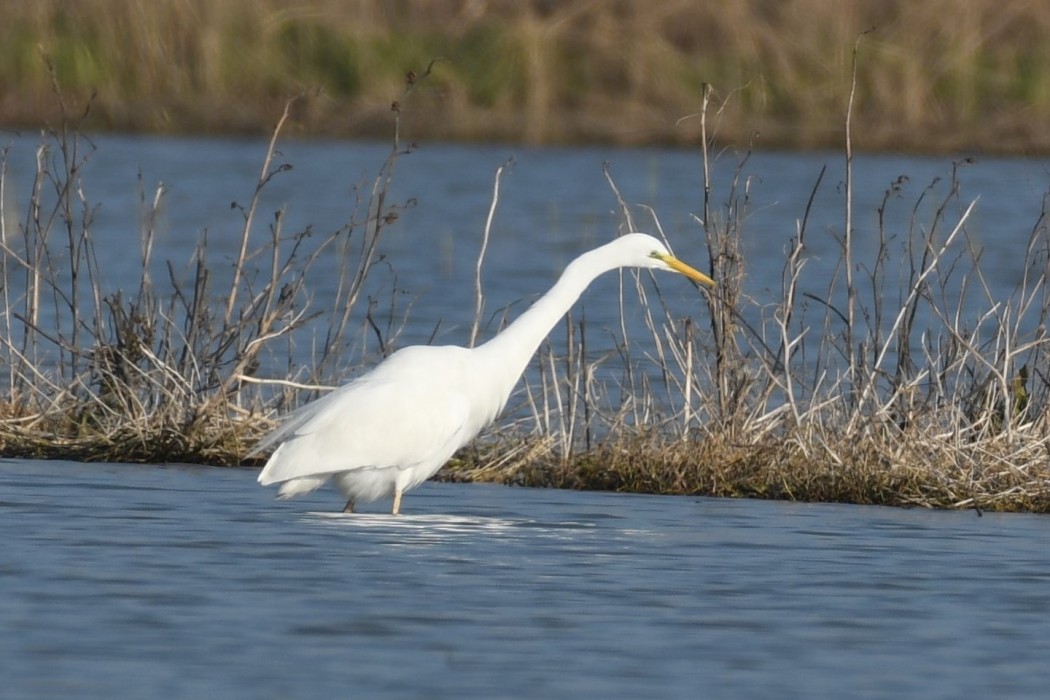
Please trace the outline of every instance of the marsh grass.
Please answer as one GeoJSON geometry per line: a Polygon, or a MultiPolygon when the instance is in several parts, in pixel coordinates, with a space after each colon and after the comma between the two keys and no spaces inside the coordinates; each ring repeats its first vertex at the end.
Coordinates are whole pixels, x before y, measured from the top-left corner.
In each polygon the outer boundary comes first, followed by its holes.
{"type": "MultiPolygon", "coordinates": [[[[377,248],[383,232],[402,207],[387,197],[401,146],[396,138],[388,158],[372,182],[358,187],[344,226],[328,233],[285,230],[283,208],[264,216],[259,210],[264,188],[292,166],[280,161],[276,145],[295,101],[287,104],[268,144],[258,177],[243,203],[232,203],[243,221],[233,261],[212,259],[206,230],[197,239],[187,268],[167,259],[158,266],[153,259],[156,220],[166,192],[161,185],[151,192],[141,188],[139,281],[129,289],[109,287],[93,238],[94,209],[84,177],[95,147],[78,127],[91,108],[64,118],[60,128],[43,130],[37,154],[35,175],[24,217],[15,223],[6,194],[6,151],[0,165],[0,266],[5,272],[0,296],[0,366],[3,370],[3,398],[0,402],[0,451],[4,456],[157,463],[174,461],[235,465],[270,423],[268,412],[324,390],[346,363],[344,338],[352,316],[363,304],[362,288],[378,258],[377,248]],[[318,308],[306,283],[313,265],[322,254],[342,260],[330,308],[318,308]],[[293,343],[309,338],[315,351],[309,368],[292,367],[293,343]]],[[[377,328],[371,307],[362,314],[377,328]]]]}
{"type": "MultiPolygon", "coordinates": [[[[966,162],[953,163],[943,183],[931,182],[915,198],[905,233],[889,230],[888,210],[904,205],[904,179],[889,183],[877,213],[876,243],[867,257],[854,242],[850,130],[851,94],[847,114],[842,230],[833,232],[842,256],[822,295],[805,292],[809,209],[825,178],[817,172],[810,201],[800,204],[795,236],[785,251],[779,296],[761,302],[744,294],[745,266],[740,241],[746,230],[750,181],[742,175],[746,152],[728,183],[710,181],[706,106],[701,160],[705,175],[703,208],[696,227],[707,242],[716,289],[705,295],[709,332],[701,332],[695,319],[676,319],[637,274],[626,274],[621,285],[648,299],[648,338],[622,338],[617,362],[630,369],[639,351],[656,363],[662,381],[646,385],[626,370],[615,393],[595,378],[610,375],[585,357],[586,329],[581,328],[567,345],[580,353],[560,360],[547,350],[540,387],[528,389],[532,419],[519,425],[531,438],[496,436],[490,447],[449,468],[450,478],[495,480],[526,485],[933,507],[1046,511],[1050,506],[1050,430],[1046,408],[1050,378],[1047,374],[1050,246],[1046,198],[1033,223],[1029,239],[1016,261],[1020,282],[1006,299],[992,294],[981,270],[981,251],[970,239],[966,224],[977,202],[963,198],[958,176],[966,162]],[[725,194],[721,206],[712,206],[716,191],[725,194]]],[[[626,229],[638,229],[618,193],[626,229]]]]}
{"type": "Polygon", "coordinates": [[[628,0],[610,4],[586,0],[499,2],[464,0],[309,0],[291,5],[280,0],[188,0],[147,3],[136,0],[39,0],[6,3],[0,30],[0,121],[10,126],[57,122],[40,50],[52,56],[60,80],[68,90],[97,93],[95,125],[122,130],[267,132],[286,95],[304,93],[287,128],[306,133],[386,137],[390,96],[398,92],[406,66],[421,66],[437,55],[446,61],[420,97],[427,105],[409,118],[416,138],[503,139],[532,141],[697,142],[696,122],[677,119],[695,110],[706,84],[736,94],[720,138],[742,150],[758,132],[765,146],[838,146],[840,99],[849,83],[850,45],[858,34],[873,27],[858,99],[856,140],[862,148],[1050,150],[1044,124],[1050,121],[1050,55],[1043,40],[1050,30],[1050,7],[1043,3],[1003,3],[992,0],[864,0],[830,4],[821,0],[691,2],[628,0]]]}
{"type": "MultiPolygon", "coordinates": [[[[1026,249],[1016,257],[1021,281],[1006,299],[993,295],[981,271],[981,251],[970,239],[966,224],[976,203],[964,198],[954,163],[943,187],[932,183],[908,201],[902,181],[887,184],[870,253],[854,243],[852,202],[846,182],[841,230],[831,231],[841,250],[836,274],[816,281],[808,276],[809,207],[825,183],[823,172],[815,173],[810,201],[797,203],[796,234],[784,251],[780,286],[768,300],[748,296],[744,249],[753,180],[746,174],[747,150],[725,182],[712,179],[713,144],[729,113],[712,91],[704,91],[697,116],[704,187],[694,229],[709,250],[714,291],[697,290],[698,312],[684,319],[665,304],[658,276],[636,271],[620,272],[621,325],[613,351],[594,356],[593,330],[572,314],[540,352],[502,422],[458,455],[442,472],[443,478],[557,487],[977,509],[1050,511],[1050,430],[1048,426],[1047,326],[1050,304],[1047,205],[1035,217],[1026,249]],[[628,334],[627,299],[641,299],[646,334],[628,334]],[[891,230],[888,214],[901,208],[911,213],[905,231],[891,230]]],[[[186,274],[170,261],[153,264],[154,223],[164,190],[142,191],[140,276],[132,290],[108,289],[94,245],[92,205],[84,179],[94,146],[77,128],[84,109],[42,135],[34,181],[22,219],[0,210],[0,262],[5,274],[0,296],[0,366],[4,371],[0,418],[0,450],[4,455],[92,460],[238,464],[280,414],[390,351],[397,341],[379,331],[378,311],[361,297],[367,278],[375,273],[380,237],[401,209],[388,195],[401,155],[400,120],[405,101],[390,111],[395,133],[388,161],[348,205],[348,224],[330,233],[284,231],[282,212],[259,212],[261,192],[289,166],[279,160],[277,143],[294,103],[285,108],[243,204],[235,205],[244,221],[231,275],[219,277],[202,233],[186,274]],[[343,278],[323,308],[312,297],[307,283],[312,263],[322,254],[339,256],[343,278]],[[310,367],[292,368],[292,346],[306,337],[319,348],[310,367]],[[378,337],[370,353],[350,359],[342,341],[349,334],[378,337]]],[[[488,223],[480,238],[471,343],[499,330],[482,325],[484,252],[500,194],[502,167],[496,174],[488,223]]],[[[622,227],[664,233],[655,212],[628,207],[608,171],[608,183],[620,204],[622,227]]],[[[405,98],[431,73],[427,70],[406,80],[405,98]]],[[[852,154],[848,130],[843,157],[850,173],[852,154]]],[[[0,169],[0,203],[5,203],[6,169],[0,169]]]]}

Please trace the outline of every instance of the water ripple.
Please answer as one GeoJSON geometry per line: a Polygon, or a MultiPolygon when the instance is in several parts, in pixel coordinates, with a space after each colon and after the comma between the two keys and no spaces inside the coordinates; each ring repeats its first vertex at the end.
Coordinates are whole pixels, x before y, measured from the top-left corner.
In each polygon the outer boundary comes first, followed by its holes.
{"type": "Polygon", "coordinates": [[[334,495],[322,491],[302,501],[274,502],[249,471],[2,461],[0,522],[5,544],[0,570],[0,657],[5,669],[5,691],[18,698],[113,697],[134,686],[137,697],[275,698],[354,693],[372,698],[633,697],[752,697],[869,698],[988,696],[1042,697],[1050,678],[1045,660],[1050,653],[1050,518],[684,498],[619,495],[430,483],[413,492],[407,514],[325,512],[334,495]]]}

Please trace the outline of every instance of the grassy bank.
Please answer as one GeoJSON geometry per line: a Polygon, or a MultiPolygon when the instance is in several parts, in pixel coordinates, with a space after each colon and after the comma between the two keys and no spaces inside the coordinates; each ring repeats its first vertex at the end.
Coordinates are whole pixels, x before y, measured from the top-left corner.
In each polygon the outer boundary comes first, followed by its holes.
{"type": "MultiPolygon", "coordinates": [[[[981,251],[970,244],[966,225],[974,204],[962,196],[955,163],[937,181],[904,195],[904,178],[889,186],[873,219],[879,244],[869,260],[856,253],[849,142],[845,182],[830,184],[814,173],[813,193],[835,187],[843,206],[837,274],[816,283],[824,294],[803,293],[811,237],[807,224],[808,201],[797,202],[796,235],[784,253],[780,285],[773,298],[755,299],[745,291],[746,262],[740,244],[747,231],[750,179],[742,175],[748,152],[739,152],[737,173],[723,181],[706,176],[695,233],[705,242],[718,288],[701,299],[692,318],[675,317],[648,274],[623,274],[620,295],[647,299],[647,337],[617,337],[617,352],[596,360],[585,324],[566,324],[565,353],[544,347],[508,419],[465,450],[443,472],[444,478],[577,488],[1050,512],[1050,377],[1046,374],[1050,319],[1050,239],[1046,210],[1034,212],[1029,244],[1015,255],[1019,282],[1009,297],[992,296],[981,273],[981,251]],[[890,209],[911,213],[906,232],[883,224],[890,209]],[[659,381],[635,370],[642,363],[659,371],[659,381]]],[[[164,276],[153,274],[153,225],[165,191],[142,191],[140,220],[141,272],[134,288],[107,288],[93,246],[93,205],[83,193],[93,147],[73,121],[45,134],[24,216],[0,210],[0,262],[5,272],[0,298],[0,455],[93,460],[238,464],[280,413],[347,377],[343,339],[382,312],[360,294],[375,269],[380,241],[402,206],[389,195],[395,171],[412,165],[396,136],[387,163],[357,191],[341,229],[285,231],[281,211],[259,211],[259,195],[288,168],[273,157],[294,105],[289,105],[238,210],[244,216],[239,251],[227,276],[230,260],[212,261],[204,233],[188,270],[166,263],[164,276]],[[309,289],[311,263],[323,254],[343,260],[338,294],[321,306],[309,289]],[[311,367],[291,367],[292,346],[315,348],[311,367]]],[[[401,111],[387,116],[394,128],[428,101],[418,98],[428,82],[401,85],[401,111]]],[[[653,227],[637,223],[609,177],[626,231],[653,227]]],[[[711,172],[714,141],[701,133],[702,172],[711,172]]],[[[713,100],[701,98],[700,129],[716,121],[713,100]]],[[[0,167],[0,204],[5,204],[6,170],[0,167]]]]}
{"type": "Polygon", "coordinates": [[[4,2],[0,36],[0,124],[31,127],[56,118],[44,53],[67,95],[84,101],[95,92],[93,128],[153,131],[268,132],[286,97],[304,94],[286,128],[289,133],[384,136],[391,103],[409,70],[421,74],[435,57],[440,59],[405,128],[415,138],[531,141],[696,142],[699,126],[696,119],[705,83],[714,86],[716,102],[729,97],[716,134],[721,142],[743,147],[756,136],[764,146],[808,147],[838,145],[851,48],[861,32],[872,29],[862,48],[863,71],[855,115],[857,148],[1050,152],[1050,53],[1043,38],[1050,32],[1050,5],[986,0],[865,0],[832,4],[818,0],[697,2],[629,0],[615,3],[568,0],[559,3],[456,0],[311,0],[290,5],[276,0],[186,0],[149,3],[136,0],[4,2]]]}
{"type": "MultiPolygon", "coordinates": [[[[744,292],[746,262],[739,246],[748,218],[748,180],[739,174],[728,182],[705,181],[704,207],[697,231],[706,241],[718,289],[706,298],[708,319],[673,319],[650,293],[654,310],[645,344],[653,347],[666,386],[639,385],[625,371],[622,402],[612,406],[592,398],[610,395],[606,387],[593,385],[596,367],[583,356],[540,358],[550,369],[541,387],[530,389],[531,437],[505,431],[444,469],[445,478],[552,487],[984,510],[1050,512],[1050,377],[1047,373],[1050,257],[1047,199],[1034,217],[1027,247],[1015,259],[1018,283],[1010,295],[992,294],[981,270],[982,250],[971,243],[966,225],[976,201],[962,198],[956,162],[909,201],[902,195],[906,177],[889,186],[876,213],[878,244],[868,258],[859,256],[854,242],[851,143],[847,140],[842,230],[831,232],[840,247],[838,269],[819,295],[803,291],[808,254],[808,202],[798,202],[797,234],[784,254],[779,295],[759,300],[744,292]],[[906,234],[884,222],[894,206],[911,211],[906,234]],[[928,198],[936,198],[928,215],[919,214],[928,198]]],[[[623,361],[639,340],[623,338],[623,361]]],[[[814,177],[812,197],[825,186],[822,172],[814,177]]],[[[710,140],[703,140],[704,173],[708,172],[710,140]]],[[[621,201],[623,217],[630,229],[631,211],[621,201]]]]}

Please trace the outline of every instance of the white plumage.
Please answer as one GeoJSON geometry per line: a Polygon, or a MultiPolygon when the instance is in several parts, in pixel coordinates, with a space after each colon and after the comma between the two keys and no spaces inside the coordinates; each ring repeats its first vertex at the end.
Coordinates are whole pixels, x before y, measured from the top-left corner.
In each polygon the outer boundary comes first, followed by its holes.
{"type": "Polygon", "coordinates": [[[258,477],[260,485],[280,484],[278,496],[285,498],[312,491],[331,479],[347,499],[346,511],[352,511],[354,504],[394,496],[393,513],[399,513],[402,494],[434,475],[458,449],[466,445],[500,413],[533,354],[548,332],[597,275],[625,265],[676,271],[698,282],[714,286],[712,279],[675,259],[656,238],[634,232],[580,256],[569,265],[553,288],[495,338],[473,349],[454,346],[410,346],[396,352],[367,374],[287,415],[280,426],[254,447],[253,454],[277,446],[258,477]]]}

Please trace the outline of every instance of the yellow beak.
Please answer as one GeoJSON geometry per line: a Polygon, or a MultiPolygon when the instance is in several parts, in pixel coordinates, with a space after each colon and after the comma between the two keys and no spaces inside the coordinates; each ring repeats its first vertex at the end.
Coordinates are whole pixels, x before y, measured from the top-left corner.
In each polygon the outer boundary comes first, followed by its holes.
{"type": "Polygon", "coordinates": [[[696,282],[712,287],[716,286],[715,281],[708,276],[683,262],[672,256],[661,256],[661,258],[669,267],[696,282]]]}

